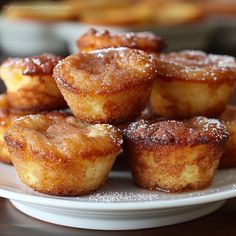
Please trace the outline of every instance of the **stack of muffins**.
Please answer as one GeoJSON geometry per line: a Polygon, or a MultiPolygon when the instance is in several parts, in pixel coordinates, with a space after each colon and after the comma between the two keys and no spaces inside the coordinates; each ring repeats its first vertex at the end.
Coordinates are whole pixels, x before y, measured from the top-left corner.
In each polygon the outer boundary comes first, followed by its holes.
{"type": "Polygon", "coordinates": [[[49,54],[23,59],[9,59],[1,65],[0,74],[7,87],[7,92],[0,102],[2,109],[1,121],[5,144],[2,140],[1,160],[8,163],[12,161],[20,179],[34,190],[48,194],[64,196],[75,196],[87,194],[98,189],[106,180],[117,156],[124,155],[123,161],[129,162],[135,184],[141,188],[174,192],[202,189],[209,186],[220,163],[222,167],[236,167],[235,139],[235,109],[226,107],[234,88],[236,77],[236,63],[234,58],[227,56],[208,55],[198,51],[187,51],[163,54],[159,52],[166,46],[164,39],[151,33],[130,33],[111,35],[108,31],[100,32],[92,29],[77,40],[79,52],[63,59],[49,54]],[[68,103],[70,111],[53,111],[57,109],[65,109],[68,103]],[[8,158],[4,157],[7,152],[8,158]]]}

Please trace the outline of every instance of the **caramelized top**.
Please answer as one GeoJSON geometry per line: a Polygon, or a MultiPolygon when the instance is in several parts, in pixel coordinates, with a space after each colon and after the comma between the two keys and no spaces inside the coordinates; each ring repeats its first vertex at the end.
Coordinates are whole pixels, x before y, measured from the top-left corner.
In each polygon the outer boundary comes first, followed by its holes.
{"type": "Polygon", "coordinates": [[[78,123],[74,117],[65,117],[61,115],[56,115],[52,113],[45,115],[31,115],[22,117],[16,120],[6,133],[4,138],[8,146],[15,148],[19,148],[23,150],[27,148],[28,152],[36,154],[39,157],[50,159],[55,158],[55,155],[62,160],[67,160],[71,158],[77,158],[78,155],[84,158],[88,158],[94,155],[105,155],[117,152],[121,149],[122,139],[123,141],[121,132],[111,125],[102,124],[94,125],[90,125],[79,122],[78,123]]]}
{"type": "Polygon", "coordinates": [[[149,52],[159,52],[167,46],[163,38],[154,34],[150,32],[142,32],[136,33],[130,32],[111,35],[109,31],[107,30],[100,32],[94,29],[90,29],[90,30],[79,38],[77,42],[78,47],[80,50],[80,52],[88,52],[97,49],[109,48],[114,47],[126,47],[130,48],[143,50],[149,52]]]}
{"type": "Polygon", "coordinates": [[[53,72],[53,70],[56,65],[62,58],[58,56],[51,54],[45,53],[40,55],[24,58],[10,58],[5,61],[1,66],[4,67],[8,67],[21,70],[23,75],[51,75],[53,72]]]}
{"type": "Polygon", "coordinates": [[[144,51],[126,48],[112,48],[108,49],[97,50],[89,53],[80,53],[69,56],[63,60],[55,67],[53,75],[57,82],[57,83],[62,84],[75,92],[83,93],[108,94],[117,91],[121,91],[124,89],[132,88],[141,84],[147,83],[151,83],[154,77],[155,72],[154,59],[149,54],[144,52],[144,51]]]}
{"type": "Polygon", "coordinates": [[[187,51],[175,52],[160,55],[155,57],[157,61],[157,72],[160,77],[170,78],[170,79],[195,80],[201,81],[208,80],[236,80],[236,62],[234,58],[229,56],[225,56],[209,54],[199,51],[195,51],[185,50],[187,51]]]}
{"type": "Polygon", "coordinates": [[[196,117],[189,120],[183,121],[170,120],[162,121],[158,121],[153,123],[148,121],[141,120],[137,122],[131,124],[126,131],[126,136],[128,140],[136,141],[140,141],[144,143],[144,145],[151,145],[155,144],[162,145],[168,144],[181,145],[194,145],[207,143],[212,142],[216,142],[218,143],[226,140],[229,134],[219,120],[213,119],[208,119],[204,117],[196,117]]]}

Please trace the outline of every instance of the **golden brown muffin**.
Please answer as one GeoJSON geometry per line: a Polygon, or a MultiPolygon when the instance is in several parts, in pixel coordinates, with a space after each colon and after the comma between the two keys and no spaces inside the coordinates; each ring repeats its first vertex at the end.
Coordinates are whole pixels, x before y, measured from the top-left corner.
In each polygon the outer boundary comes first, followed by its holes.
{"type": "Polygon", "coordinates": [[[123,122],[137,118],[141,113],[145,106],[149,97],[152,84],[155,73],[154,59],[144,51],[126,48],[111,48],[109,49],[98,50],[88,53],[80,53],[69,56],[62,61],[55,67],[53,75],[61,92],[75,116],[81,120],[93,123],[116,123],[123,122]]]}
{"type": "MultiPolygon", "coordinates": [[[[7,164],[12,164],[12,162],[10,154],[3,138],[4,134],[8,128],[16,119],[26,115],[30,114],[24,111],[12,110],[11,109],[7,101],[7,97],[4,93],[4,95],[0,95],[0,162],[3,162],[7,164]]],[[[71,115],[70,111],[64,110],[60,111],[45,112],[43,112],[49,116],[60,117],[65,117],[71,115]]]]}
{"type": "Polygon", "coordinates": [[[53,70],[55,66],[62,58],[51,54],[43,54],[27,58],[11,58],[7,60],[1,65],[0,70],[0,75],[2,79],[6,85],[7,89],[7,94],[9,103],[12,109],[21,110],[29,112],[38,111],[60,109],[66,107],[66,103],[63,98],[52,76],[53,70]]]}
{"type": "Polygon", "coordinates": [[[154,81],[150,101],[152,107],[155,113],[158,115],[171,118],[187,118],[198,115],[201,115],[209,117],[215,117],[223,112],[230,98],[234,88],[236,79],[236,67],[235,58],[228,56],[208,55],[200,51],[183,51],[164,54],[155,57],[157,62],[157,77],[154,81]]]}
{"type": "Polygon", "coordinates": [[[228,105],[227,107],[220,117],[220,118],[223,122],[223,123],[226,127],[230,135],[225,147],[219,166],[221,168],[229,168],[236,167],[236,107],[228,105]]]}
{"type": "Polygon", "coordinates": [[[217,119],[209,119],[202,117],[197,117],[183,122],[174,120],[162,121],[152,123],[152,122],[141,120],[130,125],[127,130],[125,136],[126,141],[124,149],[128,152],[129,160],[135,184],[142,188],[153,190],[158,189],[171,192],[180,192],[188,190],[194,190],[206,188],[211,184],[214,174],[218,166],[223,150],[225,142],[227,141],[228,133],[224,126],[217,119]]]}
{"type": "Polygon", "coordinates": [[[93,50],[106,48],[119,47],[126,47],[130,48],[143,50],[149,52],[159,52],[167,46],[163,38],[154,34],[150,32],[142,32],[136,33],[130,32],[111,35],[109,31],[107,30],[100,32],[94,29],[90,29],[90,30],[80,37],[77,41],[77,45],[81,53],[82,52],[89,52],[93,50]]]}
{"type": "Polygon", "coordinates": [[[121,132],[112,126],[104,124],[88,125],[78,122],[72,117],[66,117],[51,115],[30,115],[17,119],[10,127],[5,134],[4,138],[11,154],[13,163],[20,179],[24,183],[35,190],[46,194],[64,196],[74,196],[87,194],[99,188],[106,180],[110,170],[117,156],[121,151],[121,145],[123,140],[121,132]]]}

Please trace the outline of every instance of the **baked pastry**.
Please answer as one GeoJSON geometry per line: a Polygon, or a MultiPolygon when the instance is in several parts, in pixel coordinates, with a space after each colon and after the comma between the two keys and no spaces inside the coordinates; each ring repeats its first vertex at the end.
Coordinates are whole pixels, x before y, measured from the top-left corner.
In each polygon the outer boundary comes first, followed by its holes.
{"type": "Polygon", "coordinates": [[[98,49],[108,48],[115,47],[126,47],[130,48],[143,50],[149,52],[159,52],[166,47],[166,43],[163,38],[154,34],[150,32],[140,32],[136,33],[130,32],[124,33],[120,33],[112,35],[108,30],[105,30],[100,32],[94,29],[90,29],[90,30],[80,37],[77,41],[77,45],[81,53],[82,52],[89,52],[98,49]]]}
{"type": "Polygon", "coordinates": [[[154,59],[146,52],[139,50],[132,49],[121,47],[123,48],[115,48],[96,50],[89,53],[80,53],[69,56],[59,63],[54,70],[53,75],[61,92],[75,116],[81,120],[93,123],[116,123],[128,121],[139,117],[145,107],[149,97],[153,80],[155,73],[154,59]]]}
{"type": "Polygon", "coordinates": [[[142,120],[132,123],[128,128],[125,135],[125,143],[124,150],[127,151],[134,181],[139,187],[151,190],[162,190],[170,192],[181,192],[189,190],[194,190],[206,188],[211,184],[214,174],[217,168],[223,151],[224,145],[228,137],[228,133],[225,127],[216,119],[209,119],[202,117],[196,117],[186,121],[180,121],[172,120],[152,122],[142,120]]]}
{"type": "Polygon", "coordinates": [[[223,112],[234,89],[236,78],[236,63],[234,58],[229,56],[222,56],[209,54],[199,51],[188,51],[174,52],[160,55],[155,57],[157,64],[157,76],[153,83],[153,87],[150,99],[150,103],[154,112],[158,115],[170,118],[189,118],[193,116],[200,115],[211,117],[215,117],[223,112]]]}
{"type": "Polygon", "coordinates": [[[58,116],[50,113],[46,115],[29,115],[16,120],[9,128],[4,136],[6,143],[11,154],[13,163],[16,169],[18,175],[22,182],[35,190],[46,194],[64,196],[74,196],[87,194],[97,189],[104,183],[117,156],[121,151],[121,147],[123,139],[120,131],[110,125],[103,124],[91,125],[87,125],[80,122],[76,122],[75,118],[58,116]]]}
{"type": "Polygon", "coordinates": [[[7,88],[7,94],[9,103],[12,109],[20,110],[29,112],[59,109],[66,107],[66,103],[63,98],[52,76],[53,68],[62,58],[51,54],[43,54],[27,58],[12,58],[8,59],[1,65],[0,70],[0,74],[1,78],[4,82],[7,88]]]}
{"type": "Polygon", "coordinates": [[[236,167],[236,107],[228,105],[224,112],[221,114],[220,118],[227,129],[230,135],[225,147],[220,163],[219,167],[222,168],[229,168],[236,167]]]}
{"type": "MultiPolygon", "coordinates": [[[[10,154],[3,138],[4,135],[6,131],[12,124],[16,119],[26,115],[29,115],[29,113],[22,111],[12,110],[8,102],[7,95],[3,94],[4,95],[0,95],[0,162],[3,162],[7,164],[12,164],[12,162],[10,154]]],[[[70,111],[64,110],[60,111],[46,112],[48,116],[52,116],[65,117],[71,115],[70,111]]]]}

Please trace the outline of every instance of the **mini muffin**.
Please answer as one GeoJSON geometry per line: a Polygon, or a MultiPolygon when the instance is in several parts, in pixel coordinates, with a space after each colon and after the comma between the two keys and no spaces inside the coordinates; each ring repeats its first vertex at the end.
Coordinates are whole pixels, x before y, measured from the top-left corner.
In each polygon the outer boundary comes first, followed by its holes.
{"type": "Polygon", "coordinates": [[[117,156],[121,152],[122,136],[121,132],[112,126],[104,124],[88,125],[78,122],[72,117],[66,117],[50,115],[30,115],[17,119],[9,128],[4,136],[6,143],[11,154],[14,166],[21,181],[35,190],[46,194],[62,196],[75,196],[87,194],[99,188],[104,183],[117,156]]]}
{"type": "Polygon", "coordinates": [[[219,167],[222,168],[227,168],[236,167],[236,107],[234,106],[230,106],[229,104],[225,110],[220,117],[220,118],[226,127],[230,135],[225,147],[220,163],[219,167]]]}
{"type": "MultiPolygon", "coordinates": [[[[16,119],[26,115],[29,115],[29,113],[22,111],[11,110],[11,109],[8,103],[7,97],[4,93],[4,95],[0,95],[0,162],[3,162],[7,164],[12,164],[12,162],[10,154],[3,138],[3,137],[5,133],[8,128],[16,119]]],[[[52,112],[45,112],[48,116],[59,117],[65,117],[70,115],[69,111],[54,111],[52,112]]]]}
{"type": "Polygon", "coordinates": [[[89,52],[93,50],[106,48],[117,47],[126,47],[130,48],[143,50],[149,52],[160,52],[164,47],[165,49],[166,44],[163,38],[154,34],[150,32],[140,32],[136,33],[130,32],[111,35],[109,31],[107,30],[100,32],[94,29],[90,29],[90,30],[79,38],[77,42],[78,47],[81,52],[89,52]]]}
{"type": "Polygon", "coordinates": [[[150,100],[151,105],[155,113],[158,115],[170,118],[189,118],[193,116],[200,115],[210,117],[215,117],[223,112],[231,96],[234,89],[236,77],[236,63],[234,58],[229,56],[208,55],[200,51],[184,51],[180,52],[174,52],[160,55],[155,57],[157,62],[157,76],[154,82],[150,100]]]}
{"type": "Polygon", "coordinates": [[[89,53],[80,53],[72,55],[66,58],[57,65],[54,70],[53,75],[61,92],[75,116],[81,120],[93,123],[115,123],[128,121],[139,117],[145,107],[149,97],[154,76],[155,76],[155,61],[149,54],[144,51],[126,48],[113,48],[93,51],[89,53]]]}
{"type": "Polygon", "coordinates": [[[209,119],[202,117],[198,117],[185,121],[180,121],[172,120],[152,122],[141,120],[130,125],[127,130],[125,136],[126,141],[124,149],[128,152],[129,160],[135,184],[142,188],[153,190],[159,189],[170,192],[181,192],[191,190],[203,189],[207,187],[211,184],[214,174],[217,168],[223,151],[224,145],[228,137],[228,133],[225,127],[216,119],[209,119]]]}
{"type": "Polygon", "coordinates": [[[6,60],[1,66],[0,71],[0,75],[5,84],[6,83],[8,100],[12,109],[30,111],[36,111],[51,110],[58,109],[66,107],[66,103],[63,98],[52,76],[52,73],[55,66],[62,58],[51,54],[40,54],[42,55],[25,58],[11,58],[6,60]]]}

